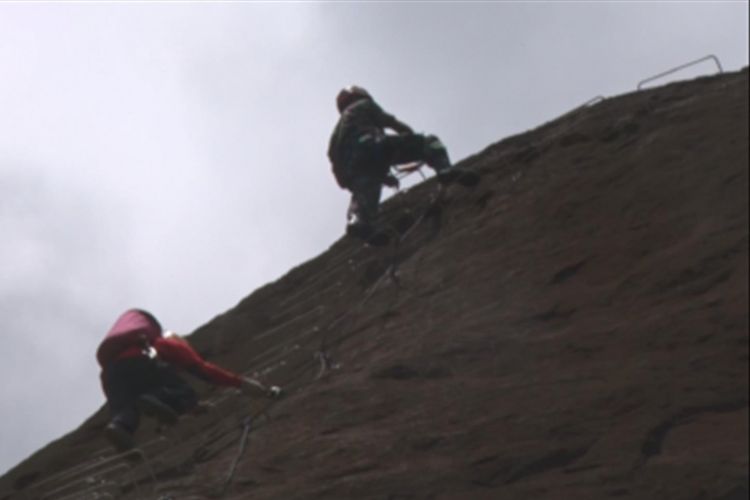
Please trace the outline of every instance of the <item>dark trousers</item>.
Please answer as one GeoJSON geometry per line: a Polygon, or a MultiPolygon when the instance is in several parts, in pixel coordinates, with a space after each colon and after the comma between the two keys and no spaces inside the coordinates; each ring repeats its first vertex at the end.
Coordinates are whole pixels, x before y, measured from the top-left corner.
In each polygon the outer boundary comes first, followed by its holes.
{"type": "Polygon", "coordinates": [[[351,174],[347,187],[352,194],[347,216],[351,222],[355,218],[359,224],[371,225],[377,214],[382,191],[383,182],[388,174],[391,166],[419,161],[423,161],[438,172],[450,166],[447,152],[440,141],[434,136],[427,136],[420,134],[405,134],[401,135],[364,136],[353,149],[350,162],[351,174]]]}
{"type": "Polygon", "coordinates": [[[138,398],[143,395],[149,395],[154,396],[180,414],[190,410],[197,404],[198,398],[193,388],[184,381],[170,365],[145,356],[137,356],[119,360],[108,366],[101,374],[102,382],[113,422],[132,432],[138,428],[140,416],[137,405],[138,398]]]}

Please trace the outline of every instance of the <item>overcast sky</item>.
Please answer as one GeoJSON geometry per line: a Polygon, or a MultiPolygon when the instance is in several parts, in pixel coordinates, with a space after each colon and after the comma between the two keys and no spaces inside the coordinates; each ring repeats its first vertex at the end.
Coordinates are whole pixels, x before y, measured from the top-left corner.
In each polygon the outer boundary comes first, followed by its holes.
{"type": "MultiPolygon", "coordinates": [[[[230,308],[255,289],[325,250],[343,234],[348,195],[335,185],[326,156],[327,140],[337,118],[334,101],[338,89],[353,82],[367,87],[383,107],[419,131],[439,134],[456,161],[501,139],[540,125],[598,95],[612,96],[634,90],[639,80],[711,53],[718,56],[727,71],[748,65],[748,2],[707,2],[491,3],[86,3],[0,3],[0,329],[5,357],[0,365],[0,474],[50,441],[74,429],[103,403],[94,353],[100,340],[122,310],[135,306],[150,309],[166,327],[186,334],[230,308]]],[[[672,80],[717,72],[709,62],[672,76],[672,80]]]]}

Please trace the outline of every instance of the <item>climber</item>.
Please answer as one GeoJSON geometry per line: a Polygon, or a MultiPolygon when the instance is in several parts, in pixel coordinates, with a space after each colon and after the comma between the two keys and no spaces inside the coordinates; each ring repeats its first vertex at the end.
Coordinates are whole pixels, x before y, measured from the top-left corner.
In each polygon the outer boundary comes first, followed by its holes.
{"type": "Polygon", "coordinates": [[[100,378],[112,419],[105,428],[105,435],[118,450],[123,451],[134,447],[134,433],[138,426],[141,413],[158,418],[162,423],[175,424],[180,415],[199,408],[197,392],[178,374],[183,371],[214,385],[239,388],[244,394],[274,398],[280,396],[281,390],[278,386],[266,387],[254,378],[241,376],[206,361],[183,339],[169,331],[163,332],[159,321],[149,312],[139,309],[130,309],[120,316],[99,346],[96,355],[102,370],[100,378]]]}
{"type": "Polygon", "coordinates": [[[479,174],[451,165],[446,149],[437,136],[414,133],[411,128],[383,110],[365,89],[357,86],[351,86],[341,90],[337,96],[336,102],[340,117],[329,141],[328,155],[336,181],[341,188],[349,190],[352,194],[347,216],[347,234],[366,239],[373,233],[373,225],[380,201],[382,186],[398,187],[398,179],[390,173],[390,167],[411,162],[424,162],[436,171],[439,183],[447,183],[455,181],[468,187],[479,183],[479,174]],[[398,134],[387,134],[385,129],[390,129],[398,134]]]}

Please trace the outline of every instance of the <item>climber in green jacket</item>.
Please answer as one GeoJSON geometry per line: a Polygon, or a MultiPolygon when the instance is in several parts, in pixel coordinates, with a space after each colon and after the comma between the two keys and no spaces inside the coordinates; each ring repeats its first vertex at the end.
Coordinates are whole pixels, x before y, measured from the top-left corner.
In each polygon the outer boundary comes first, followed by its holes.
{"type": "Polygon", "coordinates": [[[438,137],[416,133],[407,125],[382,109],[365,89],[357,86],[351,86],[341,90],[336,99],[340,117],[329,141],[328,156],[331,162],[333,173],[339,186],[350,191],[352,195],[348,213],[347,234],[367,239],[372,232],[374,220],[378,210],[383,185],[398,187],[398,179],[389,172],[392,166],[413,162],[423,162],[436,171],[439,183],[447,183],[455,181],[467,186],[476,185],[480,180],[478,174],[452,165],[445,147],[438,137]],[[386,134],[386,129],[393,130],[396,134],[386,134]]]}

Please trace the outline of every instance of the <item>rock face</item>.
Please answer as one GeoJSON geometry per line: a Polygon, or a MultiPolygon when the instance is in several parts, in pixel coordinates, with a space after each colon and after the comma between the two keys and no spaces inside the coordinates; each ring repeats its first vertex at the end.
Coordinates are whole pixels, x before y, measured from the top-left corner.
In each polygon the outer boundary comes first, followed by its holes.
{"type": "Polygon", "coordinates": [[[439,193],[432,179],[386,202],[382,217],[400,236],[398,244],[374,250],[342,238],[323,254],[260,289],[195,332],[190,340],[212,361],[287,387],[287,397],[271,404],[203,386],[200,390],[215,406],[208,413],[184,417],[176,427],[161,430],[151,423],[138,430],[142,453],[116,457],[100,435],[107,418],[102,409],[74,431],[35,454],[0,479],[0,499],[399,499],[745,499],[748,491],[748,69],[603,100],[524,134],[503,140],[461,163],[483,174],[483,183],[471,190],[453,186],[439,193]]]}

